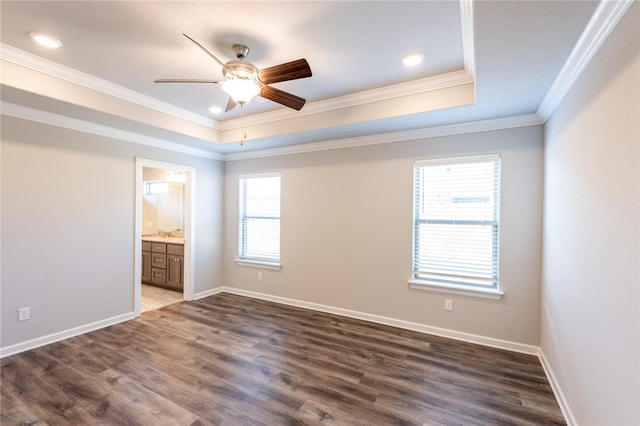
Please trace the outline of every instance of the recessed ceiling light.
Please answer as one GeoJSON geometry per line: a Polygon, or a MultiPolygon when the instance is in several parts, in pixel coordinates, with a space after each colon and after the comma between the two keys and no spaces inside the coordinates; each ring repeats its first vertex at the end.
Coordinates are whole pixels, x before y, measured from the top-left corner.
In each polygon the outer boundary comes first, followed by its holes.
{"type": "Polygon", "coordinates": [[[404,65],[410,67],[414,67],[418,65],[422,62],[424,58],[424,54],[417,52],[413,52],[405,54],[402,58],[404,65]]]}
{"type": "Polygon", "coordinates": [[[58,48],[62,46],[62,42],[58,39],[50,35],[39,32],[30,32],[29,34],[34,41],[43,46],[50,48],[58,48]]]}
{"type": "Polygon", "coordinates": [[[213,114],[218,114],[222,112],[222,108],[218,106],[214,105],[212,105],[207,109],[213,114]]]}

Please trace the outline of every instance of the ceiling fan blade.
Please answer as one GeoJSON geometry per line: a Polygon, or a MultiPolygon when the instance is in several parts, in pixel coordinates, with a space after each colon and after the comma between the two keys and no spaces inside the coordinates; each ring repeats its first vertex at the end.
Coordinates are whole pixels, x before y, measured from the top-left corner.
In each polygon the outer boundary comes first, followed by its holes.
{"type": "Polygon", "coordinates": [[[216,84],[221,82],[216,80],[194,79],[158,79],[153,82],[158,83],[211,83],[216,84]]]}
{"type": "Polygon", "coordinates": [[[297,60],[270,67],[263,69],[258,72],[258,77],[263,83],[268,84],[297,79],[304,78],[312,76],[312,72],[306,59],[299,59],[297,60]]]}
{"type": "Polygon", "coordinates": [[[304,105],[306,100],[297,96],[273,87],[267,86],[263,86],[261,90],[260,95],[262,97],[296,110],[301,110],[304,105]]]}
{"type": "Polygon", "coordinates": [[[189,36],[183,33],[183,35],[195,44],[212,58],[221,65],[224,70],[232,75],[236,74],[228,68],[225,64],[198,42],[189,36]]]}
{"type": "Polygon", "coordinates": [[[227,112],[234,108],[237,104],[233,99],[234,98],[229,97],[225,110],[225,112],[227,112]]]}

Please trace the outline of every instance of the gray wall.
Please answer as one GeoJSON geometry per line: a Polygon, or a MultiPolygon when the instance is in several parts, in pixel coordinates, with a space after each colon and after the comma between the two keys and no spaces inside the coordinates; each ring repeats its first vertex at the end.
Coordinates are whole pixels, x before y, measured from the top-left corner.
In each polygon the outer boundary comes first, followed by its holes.
{"type": "Polygon", "coordinates": [[[529,127],[337,150],[225,162],[225,285],[234,288],[370,314],[518,343],[538,346],[539,338],[543,138],[542,126],[529,127]],[[502,157],[501,260],[501,287],[505,293],[504,300],[497,301],[411,289],[407,283],[412,271],[413,161],[430,157],[469,155],[480,153],[500,153],[502,157]],[[240,174],[263,171],[281,171],[281,247],[282,271],[263,271],[263,281],[258,281],[256,268],[237,266],[233,261],[238,252],[238,178],[240,174]],[[454,312],[445,312],[443,306],[445,297],[454,299],[454,312]]]}
{"type": "Polygon", "coordinates": [[[135,156],[195,167],[196,181],[195,293],[207,291],[222,284],[222,162],[180,154],[3,116],[2,120],[1,179],[2,270],[1,275],[1,348],[134,312],[135,156]],[[17,323],[17,308],[31,307],[31,320],[17,323]]]}
{"type": "Polygon", "coordinates": [[[636,3],[628,12],[546,125],[543,295],[542,350],[572,412],[573,420],[582,425],[640,425],[640,141],[640,3],[636,3]]]}

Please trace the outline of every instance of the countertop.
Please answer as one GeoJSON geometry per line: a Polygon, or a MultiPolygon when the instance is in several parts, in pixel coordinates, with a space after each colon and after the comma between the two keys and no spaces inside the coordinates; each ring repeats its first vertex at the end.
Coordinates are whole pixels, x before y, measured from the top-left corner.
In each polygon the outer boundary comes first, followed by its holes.
{"type": "Polygon", "coordinates": [[[156,242],[161,242],[175,244],[182,244],[186,243],[184,238],[173,237],[151,236],[143,236],[142,239],[143,241],[156,242]]]}

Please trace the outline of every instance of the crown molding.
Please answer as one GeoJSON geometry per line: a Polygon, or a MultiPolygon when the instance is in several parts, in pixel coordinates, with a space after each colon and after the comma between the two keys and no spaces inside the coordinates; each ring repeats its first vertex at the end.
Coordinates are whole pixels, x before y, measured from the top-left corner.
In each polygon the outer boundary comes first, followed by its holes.
{"type": "Polygon", "coordinates": [[[541,118],[535,113],[522,115],[470,122],[394,132],[361,136],[341,139],[316,142],[277,148],[227,154],[223,156],[223,161],[231,161],[260,158],[330,150],[408,141],[455,135],[530,126],[543,124],[541,118]]]}
{"type": "Polygon", "coordinates": [[[2,101],[0,104],[0,108],[2,115],[36,122],[86,133],[153,147],[215,160],[223,160],[224,156],[218,153],[202,149],[187,146],[182,144],[148,136],[138,133],[123,130],[108,126],[102,125],[57,114],[2,101]]]}
{"type": "Polygon", "coordinates": [[[94,76],[41,57],[0,42],[0,59],[60,79],[136,104],[154,110],[174,116],[218,131],[219,123],[216,121],[175,106],[94,76]]]}
{"type": "Polygon", "coordinates": [[[474,81],[475,79],[475,61],[474,38],[473,11],[473,0],[460,0],[461,29],[462,35],[463,59],[465,69],[474,81]]]}
{"type": "Polygon", "coordinates": [[[271,149],[260,150],[227,154],[222,154],[136,133],[23,106],[3,101],[0,106],[3,115],[87,133],[167,150],[222,161],[232,161],[340,149],[416,140],[463,134],[530,126],[544,124],[543,120],[535,113],[494,119],[416,129],[317,142],[271,149]]]}
{"type": "Polygon", "coordinates": [[[615,1],[601,0],[595,12],[557,77],[537,110],[537,114],[546,122],[590,62],[598,50],[614,29],[635,0],[627,0],[615,1]]]}
{"type": "MultiPolygon", "coordinates": [[[[0,42],[0,59],[115,97],[148,108],[165,113],[220,131],[234,130],[246,126],[260,125],[272,122],[316,114],[328,111],[412,95],[475,82],[473,76],[465,69],[403,83],[396,84],[319,101],[308,103],[302,111],[294,111],[286,108],[241,118],[233,119],[220,122],[191,112],[91,75],[57,63],[6,44],[0,42]]],[[[465,48],[465,67],[469,66],[467,57],[473,58],[473,42],[463,44],[465,48]]],[[[461,0],[461,2],[470,4],[470,0],[461,0]]]]}

